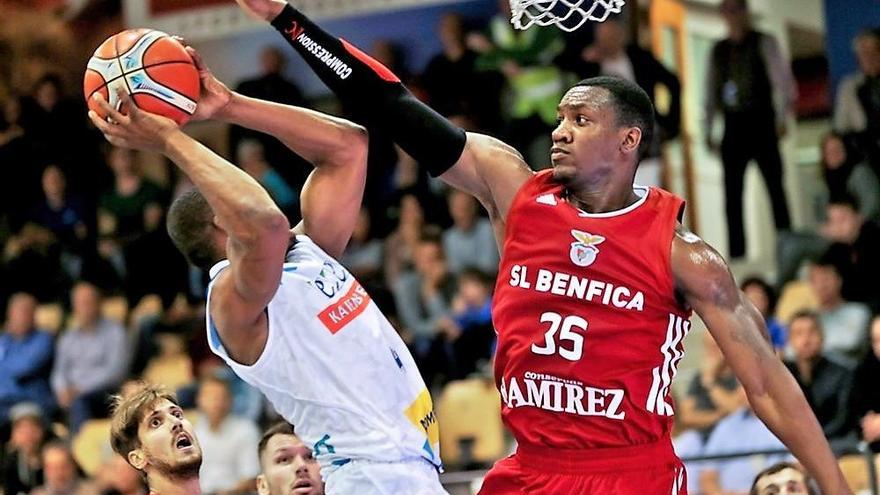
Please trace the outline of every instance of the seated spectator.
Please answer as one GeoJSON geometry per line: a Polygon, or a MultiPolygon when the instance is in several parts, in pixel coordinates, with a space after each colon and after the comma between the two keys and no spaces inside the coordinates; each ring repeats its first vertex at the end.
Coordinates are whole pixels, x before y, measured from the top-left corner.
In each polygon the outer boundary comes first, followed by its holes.
{"type": "Polygon", "coordinates": [[[479,216],[479,206],[476,199],[469,194],[459,190],[453,189],[449,191],[448,199],[449,211],[453,221],[453,225],[443,233],[443,245],[448,261],[449,269],[453,274],[457,274],[467,267],[472,267],[493,275],[498,271],[499,253],[492,225],[489,219],[479,216]]]}
{"type": "Polygon", "coordinates": [[[817,210],[823,215],[829,199],[850,196],[855,200],[859,207],[858,213],[863,218],[876,221],[880,218],[880,181],[874,171],[867,162],[862,159],[859,153],[845,136],[833,132],[826,135],[822,141],[822,167],[825,189],[820,197],[821,207],[817,210]]]}
{"type": "Polygon", "coordinates": [[[852,196],[844,195],[830,198],[826,208],[825,221],[817,232],[785,233],[780,234],[777,252],[779,280],[780,287],[795,277],[804,261],[822,256],[831,246],[845,254],[840,257],[844,264],[841,268],[844,279],[843,296],[849,300],[864,302],[876,306],[880,301],[880,290],[870,281],[880,276],[880,262],[874,254],[880,250],[880,225],[861,216],[857,202],[852,196]]]}
{"type": "Polygon", "coordinates": [[[868,221],[858,213],[859,209],[857,202],[850,195],[831,199],[828,209],[828,218],[822,229],[821,235],[832,242],[834,249],[840,252],[837,258],[843,278],[843,295],[845,299],[875,305],[880,301],[880,290],[873,280],[880,277],[880,261],[875,254],[880,251],[880,225],[872,221],[868,221]]]}
{"type": "Polygon", "coordinates": [[[701,370],[692,380],[687,392],[679,403],[679,407],[676,416],[682,429],[695,429],[699,431],[705,441],[719,420],[741,407],[741,400],[739,396],[739,385],[733,372],[724,358],[713,337],[708,331],[703,336],[703,344],[704,350],[701,370]]]}
{"type": "Polygon", "coordinates": [[[745,279],[741,285],[741,289],[763,317],[771,338],[771,341],[777,354],[781,354],[786,344],[786,329],[774,316],[777,296],[775,291],[764,279],[754,276],[745,279]]]}
{"type": "Polygon", "coordinates": [[[865,338],[870,317],[870,310],[863,304],[844,300],[842,293],[843,280],[834,259],[835,255],[829,252],[829,256],[824,256],[810,266],[809,276],[810,284],[819,304],[819,317],[824,333],[824,353],[846,364],[854,364],[864,351],[865,338]]]}
{"type": "MultiPolygon", "coordinates": [[[[267,45],[261,49],[259,56],[259,74],[252,78],[240,82],[235,90],[242,95],[283,104],[298,106],[308,106],[308,102],[297,85],[285,75],[286,58],[285,51],[275,46],[267,45]]],[[[229,150],[237,150],[240,142],[244,140],[255,140],[262,144],[265,158],[270,165],[283,175],[284,180],[295,189],[299,189],[312,169],[312,165],[294,153],[280,141],[264,133],[234,125],[229,128],[229,150]]]]}
{"type": "Polygon", "coordinates": [[[799,465],[787,462],[781,462],[767,468],[759,473],[755,478],[750,491],[750,495],[781,495],[798,494],[815,495],[810,478],[802,469],[799,465]]]}
{"type": "Polygon", "coordinates": [[[852,416],[850,409],[850,398],[853,382],[852,372],[844,366],[826,358],[823,354],[823,329],[819,318],[815,313],[806,311],[795,314],[790,323],[790,345],[794,355],[793,359],[785,361],[785,365],[796,379],[819,422],[827,439],[838,440],[851,436],[853,432],[852,416]]]}
{"type": "Polygon", "coordinates": [[[457,279],[458,288],[452,302],[452,313],[450,317],[441,318],[438,322],[441,340],[448,348],[449,368],[446,374],[448,379],[453,380],[466,378],[481,366],[491,360],[495,338],[491,312],[493,278],[476,268],[466,268],[459,275],[457,279]]]}
{"type": "Polygon", "coordinates": [[[413,263],[413,254],[419,242],[425,222],[424,217],[424,210],[419,198],[413,190],[406,190],[401,193],[399,204],[399,214],[397,227],[385,238],[385,280],[388,285],[393,287],[399,275],[405,270],[410,268],[413,263]]]}
{"type": "Polygon", "coordinates": [[[124,458],[119,455],[113,455],[108,461],[103,464],[96,475],[96,482],[100,490],[103,495],[148,495],[145,484],[140,472],[131,466],[124,458]]]}
{"type": "Polygon", "coordinates": [[[10,442],[2,450],[4,455],[0,471],[0,479],[3,493],[7,495],[16,495],[27,494],[43,483],[43,466],[40,454],[43,443],[46,438],[45,418],[41,409],[35,403],[22,403],[12,408],[10,412],[12,427],[10,442]]]}
{"type": "Polygon", "coordinates": [[[414,268],[404,271],[392,285],[392,291],[399,318],[404,330],[404,340],[408,342],[424,379],[430,386],[438,376],[448,369],[449,359],[442,341],[437,339],[440,330],[439,323],[442,318],[449,316],[451,303],[455,288],[455,280],[448,270],[438,227],[427,227],[413,253],[414,268]]]}
{"type": "Polygon", "coordinates": [[[79,197],[68,194],[65,174],[57,165],[49,165],[44,170],[42,176],[42,186],[44,198],[34,206],[30,221],[51,231],[54,235],[60,249],[61,257],[60,261],[68,277],[74,279],[79,277],[82,269],[83,257],[88,246],[89,230],[89,221],[84,203],[79,197]]]}
{"type": "MultiPolygon", "coordinates": [[[[92,195],[105,183],[103,171],[99,169],[99,160],[95,160],[97,148],[95,133],[84,118],[84,108],[81,94],[74,96],[65,90],[76,86],[67,86],[59,75],[50,73],[42,76],[33,85],[31,95],[21,100],[21,115],[20,122],[26,136],[35,146],[34,152],[39,156],[47,158],[60,166],[65,172],[69,180],[71,189],[92,195]]],[[[27,207],[34,202],[23,203],[27,207]]]]}
{"type": "Polygon", "coordinates": [[[0,426],[8,425],[10,409],[19,402],[33,402],[38,404],[45,413],[51,414],[56,409],[49,384],[54,350],[53,336],[35,328],[36,301],[31,295],[24,293],[14,294],[8,303],[5,331],[0,337],[0,426]]]}
{"type": "Polygon", "coordinates": [[[852,395],[852,413],[860,428],[861,436],[865,441],[869,442],[873,451],[880,453],[880,387],[876,386],[880,378],[880,316],[874,316],[870,329],[870,342],[869,351],[857,367],[854,373],[854,381],[852,395]]]}
{"type": "MultiPolygon", "coordinates": [[[[747,454],[758,451],[785,451],[786,447],[764,424],[754,413],[748,404],[744,391],[740,388],[741,407],[721,420],[708,438],[702,454],[708,456],[740,453],[747,454]]],[[[772,454],[759,457],[748,455],[722,460],[701,462],[700,486],[702,495],[748,494],[752,481],[764,467],[791,457],[787,454],[772,454]]]]}
{"type": "Polygon", "coordinates": [[[0,212],[5,218],[10,230],[15,231],[19,230],[26,220],[27,211],[22,209],[22,205],[31,205],[40,199],[40,181],[41,167],[45,161],[33,136],[25,133],[21,123],[22,104],[20,95],[14,93],[0,96],[0,164],[3,164],[3,181],[0,181],[0,212]]]}
{"type": "Polygon", "coordinates": [[[192,360],[188,354],[182,336],[168,333],[162,333],[155,336],[155,341],[158,348],[158,354],[151,359],[141,375],[143,380],[149,383],[159,383],[173,390],[193,383],[193,373],[192,360]]]}
{"type": "Polygon", "coordinates": [[[30,495],[96,495],[100,493],[96,484],[80,478],[79,469],[73,457],[71,450],[61,442],[54,442],[46,445],[42,451],[42,460],[44,468],[44,484],[32,491],[30,495]]]}
{"type": "Polygon", "coordinates": [[[80,282],[72,288],[71,297],[73,324],[59,339],[51,380],[53,390],[60,406],[68,410],[71,430],[75,435],[84,422],[94,417],[107,417],[109,396],[114,393],[126,377],[129,358],[129,344],[124,328],[117,322],[101,317],[101,294],[98,288],[87,282],[80,282]]]}
{"type": "Polygon", "coordinates": [[[70,284],[61,267],[61,251],[55,235],[45,227],[28,222],[10,236],[3,247],[2,268],[0,275],[0,282],[7,293],[21,291],[33,294],[38,300],[47,302],[59,299],[70,284]]]}
{"type": "Polygon", "coordinates": [[[186,283],[186,263],[171,243],[162,224],[168,197],[160,187],[147,179],[136,164],[132,150],[113,147],[108,151],[108,162],[114,174],[114,185],[99,197],[99,253],[113,264],[123,282],[123,287],[130,307],[135,307],[143,296],[149,294],[160,294],[167,306],[186,283]],[[155,266],[162,266],[164,270],[156,270],[155,266]]]}
{"type": "MultiPolygon", "coordinates": [[[[197,354],[193,349],[193,345],[199,344],[204,338],[204,314],[202,305],[189,305],[184,297],[176,299],[172,305],[160,313],[142,318],[132,323],[135,328],[131,356],[130,375],[135,376],[141,376],[148,365],[165,350],[167,358],[169,349],[162,349],[160,340],[163,335],[175,335],[187,340],[187,353],[191,359],[197,354]]],[[[206,348],[204,352],[211,353],[206,348]]]]}
{"type": "Polygon", "coordinates": [[[259,441],[259,432],[256,425],[248,420],[230,415],[232,404],[232,398],[228,382],[210,375],[201,380],[197,398],[198,410],[202,419],[195,424],[194,431],[202,448],[203,456],[200,474],[200,484],[202,492],[209,493],[246,494],[254,491],[255,479],[260,470],[257,449],[259,441]]]}
{"type": "Polygon", "coordinates": [[[259,495],[287,495],[290,491],[290,487],[295,487],[294,493],[301,495],[324,495],[324,486],[320,473],[319,465],[310,447],[306,445],[296,436],[293,426],[283,421],[271,427],[265,432],[260,440],[258,449],[261,472],[257,479],[257,486],[259,495]]]}
{"type": "Polygon", "coordinates": [[[362,284],[369,285],[378,282],[381,275],[383,256],[383,245],[381,240],[374,237],[371,228],[370,211],[363,206],[359,213],[358,220],[354,228],[351,239],[342,256],[341,261],[362,284]]]}
{"type": "MultiPolygon", "coordinates": [[[[283,178],[267,161],[264,155],[264,149],[262,144],[256,140],[248,139],[240,142],[236,150],[238,165],[266,189],[280,209],[289,215],[299,210],[298,201],[298,196],[283,178]]],[[[298,213],[294,219],[298,220],[298,213]]]]}

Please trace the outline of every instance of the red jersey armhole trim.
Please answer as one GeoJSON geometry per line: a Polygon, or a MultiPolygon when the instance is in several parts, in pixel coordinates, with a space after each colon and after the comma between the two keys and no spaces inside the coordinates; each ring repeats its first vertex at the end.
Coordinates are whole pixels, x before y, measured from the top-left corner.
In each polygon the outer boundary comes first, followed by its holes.
{"type": "Polygon", "coordinates": [[[505,229],[504,234],[504,238],[501,245],[502,249],[500,253],[503,257],[504,245],[507,241],[510,222],[510,217],[521,197],[526,195],[526,189],[535,187],[536,183],[545,176],[552,173],[552,169],[548,169],[537,172],[533,172],[533,175],[524,181],[520,186],[516,193],[504,218],[504,222],[505,229]]]}
{"type": "Polygon", "coordinates": [[[672,249],[676,235],[675,231],[678,223],[680,222],[683,216],[686,203],[683,199],[667,191],[658,188],[652,187],[660,200],[664,215],[663,221],[669,233],[668,237],[669,242],[665,249],[665,254],[662,258],[665,266],[666,278],[668,293],[674,305],[684,312],[688,311],[688,308],[684,307],[677,298],[675,278],[673,271],[671,258],[672,254],[672,249]]]}

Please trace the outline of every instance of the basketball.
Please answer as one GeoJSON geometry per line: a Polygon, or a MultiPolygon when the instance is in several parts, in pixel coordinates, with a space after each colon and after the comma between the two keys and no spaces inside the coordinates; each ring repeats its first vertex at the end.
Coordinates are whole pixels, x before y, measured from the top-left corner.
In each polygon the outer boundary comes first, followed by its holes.
{"type": "Polygon", "coordinates": [[[120,88],[130,94],[135,104],[143,110],[170,118],[181,125],[187,122],[196,109],[200,89],[197,69],[182,44],[167,34],[160,31],[145,29],[131,29],[119,33],[105,40],[96,50],[88,63],[84,78],[84,91],[89,109],[98,113],[102,118],[106,117],[91,97],[97,92],[115,108],[121,107],[116,91],[120,88]]]}

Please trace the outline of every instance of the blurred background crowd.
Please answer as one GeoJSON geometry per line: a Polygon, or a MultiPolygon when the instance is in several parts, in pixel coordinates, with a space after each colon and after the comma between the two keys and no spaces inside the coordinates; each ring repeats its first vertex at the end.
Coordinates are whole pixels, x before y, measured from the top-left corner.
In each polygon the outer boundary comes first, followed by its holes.
{"type": "MultiPolygon", "coordinates": [[[[792,48],[759,27],[744,1],[709,2],[697,14],[718,16],[725,24],[703,52],[700,90],[687,86],[682,65],[653,50],[646,17],[656,15],[650,2],[627,2],[633,13],[566,35],[553,28],[513,31],[507,2],[483,1],[459,14],[455,3],[434,11],[421,26],[436,51],[418,66],[408,61],[408,45],[392,37],[376,38],[365,49],[399,75],[417,96],[465,129],[497,135],[516,147],[533,166],[546,166],[558,100],[570,83],[592,75],[613,74],[635,81],[656,99],[658,139],[639,171],[637,183],[667,186],[690,200],[689,226],[700,232],[697,216],[720,219],[727,232],[706,235],[730,260],[744,291],[765,317],[773,345],[803,389],[828,438],[846,455],[861,439],[880,453],[880,286],[880,180],[880,22],[856,27],[844,42],[858,67],[832,90],[820,59],[791,59],[792,48]],[[716,201],[697,202],[691,147],[720,157],[716,201]],[[807,185],[782,179],[790,170],[782,141],[795,132],[811,165],[807,185]],[[756,196],[746,170],[752,162],[762,174],[769,200],[756,196]],[[772,219],[771,235],[747,241],[754,218],[772,219]],[[680,167],[669,149],[683,150],[680,167]],[[689,90],[704,95],[696,103],[689,90]]],[[[125,27],[121,2],[115,1],[0,2],[0,308],[5,316],[0,339],[0,485],[5,494],[145,493],[137,474],[108,447],[108,398],[140,378],[175,390],[194,421],[205,453],[204,493],[253,493],[259,430],[277,417],[260,394],[237,378],[206,346],[204,308],[206,274],[188,265],[172,246],[163,226],[169,201],[192,186],[169,162],[108,146],[87,122],[80,83],[85,61],[102,39],[125,27]]],[[[491,366],[494,345],[491,300],[499,256],[493,230],[478,202],[435,181],[381,132],[371,130],[368,188],[355,232],[342,262],[358,277],[407,342],[434,396],[440,420],[444,459],[452,471],[484,468],[514,448],[503,433],[491,366]]],[[[686,458],[784,448],[750,411],[745,396],[710,335],[701,329],[689,339],[689,353],[676,386],[676,448],[686,458]]],[[[298,193],[311,167],[275,140],[243,129],[204,124],[191,130],[264,185],[294,224],[298,219],[298,193]]],[[[267,44],[248,63],[251,76],[225,82],[245,95],[315,108],[367,123],[368,116],[352,114],[324,91],[303,90],[302,74],[291,78],[292,53],[267,44]]],[[[755,474],[785,453],[689,463],[690,493],[746,493],[755,474]]],[[[866,468],[859,458],[846,465],[856,487],[867,488],[866,468]]],[[[207,63],[219,62],[216,39],[208,48],[207,63]]]]}

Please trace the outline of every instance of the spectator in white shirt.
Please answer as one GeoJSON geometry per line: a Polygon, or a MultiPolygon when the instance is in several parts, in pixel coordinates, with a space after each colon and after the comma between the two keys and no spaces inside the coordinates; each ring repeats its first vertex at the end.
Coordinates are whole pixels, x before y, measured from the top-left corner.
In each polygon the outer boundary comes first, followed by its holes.
{"type": "Polygon", "coordinates": [[[196,401],[200,417],[194,429],[196,435],[202,448],[203,460],[200,475],[201,491],[205,494],[241,494],[253,492],[255,487],[255,480],[260,471],[257,449],[260,438],[258,428],[252,421],[231,415],[232,397],[228,382],[211,374],[202,379],[196,401]]]}

